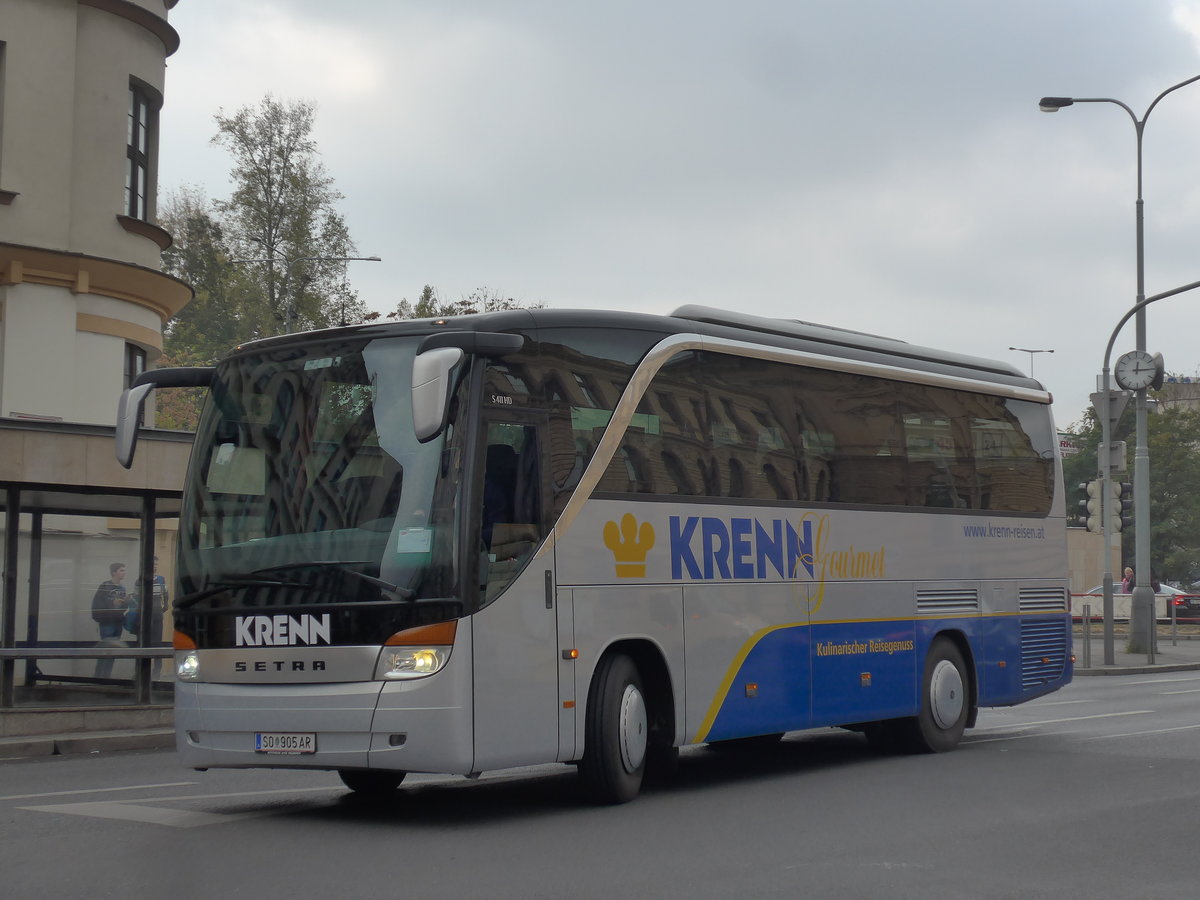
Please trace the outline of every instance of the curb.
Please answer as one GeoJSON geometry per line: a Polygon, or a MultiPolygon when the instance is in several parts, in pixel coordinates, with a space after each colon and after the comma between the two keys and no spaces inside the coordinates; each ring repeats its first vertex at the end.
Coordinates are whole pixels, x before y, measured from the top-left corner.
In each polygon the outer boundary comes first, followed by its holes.
{"type": "Polygon", "coordinates": [[[1073,676],[1112,676],[1150,674],[1156,673],[1200,670],[1200,663],[1186,663],[1184,664],[1165,664],[1130,666],[1107,666],[1087,668],[1076,667],[1073,672],[1073,676]]]}
{"type": "Polygon", "coordinates": [[[175,747],[175,734],[173,729],[151,729],[107,732],[88,732],[53,735],[31,735],[0,739],[0,761],[45,757],[59,755],[110,752],[128,750],[166,749],[175,747]]]}

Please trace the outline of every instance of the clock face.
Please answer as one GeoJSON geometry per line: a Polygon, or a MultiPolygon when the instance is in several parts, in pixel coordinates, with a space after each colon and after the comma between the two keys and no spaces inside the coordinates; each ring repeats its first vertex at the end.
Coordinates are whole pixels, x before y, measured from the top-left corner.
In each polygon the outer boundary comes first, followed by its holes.
{"type": "Polygon", "coordinates": [[[1132,351],[1123,355],[1117,360],[1114,372],[1117,382],[1123,389],[1137,391],[1150,386],[1156,381],[1159,371],[1157,358],[1148,352],[1144,351],[1132,351]]]}

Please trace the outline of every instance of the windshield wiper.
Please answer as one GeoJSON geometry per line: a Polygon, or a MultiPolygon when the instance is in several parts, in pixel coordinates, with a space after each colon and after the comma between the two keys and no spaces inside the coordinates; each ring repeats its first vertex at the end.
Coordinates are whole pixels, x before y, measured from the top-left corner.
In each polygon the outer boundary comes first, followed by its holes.
{"type": "Polygon", "coordinates": [[[307,586],[305,582],[292,579],[284,580],[265,578],[260,576],[308,568],[330,568],[376,587],[390,600],[413,602],[416,598],[415,591],[351,569],[346,566],[370,564],[366,561],[345,563],[333,561],[311,561],[271,566],[245,574],[223,574],[220,579],[205,589],[179,598],[174,605],[176,609],[185,609],[202,600],[233,588],[254,587],[292,588],[307,586]]]}
{"type": "Polygon", "coordinates": [[[296,583],[282,581],[232,575],[226,575],[223,580],[215,582],[205,589],[179,598],[174,602],[174,608],[181,609],[189,607],[202,600],[232,588],[249,587],[294,587],[296,583]]]}
{"type": "MultiPolygon", "coordinates": [[[[397,599],[410,601],[416,598],[415,591],[357,571],[348,567],[356,565],[370,565],[371,561],[308,561],[275,565],[252,571],[249,576],[272,574],[307,568],[332,569],[378,588],[391,599],[397,599]]],[[[296,581],[288,583],[294,585],[296,581]]]]}

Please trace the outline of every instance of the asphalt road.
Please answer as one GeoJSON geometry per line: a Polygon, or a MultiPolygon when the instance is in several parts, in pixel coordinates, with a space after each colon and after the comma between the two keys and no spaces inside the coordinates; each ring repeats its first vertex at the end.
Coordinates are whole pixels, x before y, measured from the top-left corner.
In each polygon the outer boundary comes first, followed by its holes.
{"type": "Polygon", "coordinates": [[[828,730],[793,734],[771,751],[736,757],[701,748],[685,751],[677,779],[623,806],[595,808],[580,801],[571,769],[560,766],[485,775],[480,781],[413,775],[390,803],[362,803],[327,772],[195,771],[178,768],[170,751],[131,752],[0,763],[0,896],[7,898],[181,898],[569,897],[1094,898],[1194,898],[1200,890],[1193,850],[1200,799],[1200,671],[1079,680],[1062,692],[1015,709],[986,711],[957,752],[914,757],[875,755],[858,735],[828,730]]]}

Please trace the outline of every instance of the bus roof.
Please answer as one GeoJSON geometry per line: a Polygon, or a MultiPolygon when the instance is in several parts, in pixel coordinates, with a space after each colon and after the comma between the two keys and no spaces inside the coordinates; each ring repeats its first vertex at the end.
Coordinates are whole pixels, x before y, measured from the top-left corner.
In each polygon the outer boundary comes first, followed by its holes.
{"type": "Polygon", "coordinates": [[[771,318],[697,305],[683,305],[667,315],[596,309],[527,308],[437,318],[396,320],[265,338],[238,346],[237,351],[336,337],[385,337],[407,335],[427,335],[448,332],[527,332],[541,328],[584,327],[624,328],[668,334],[691,333],[788,348],[939,373],[965,375],[984,381],[1043,389],[1039,383],[1010,363],[951,352],[857,331],[796,320],[771,318]]]}

